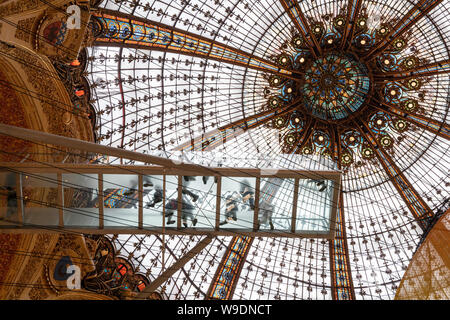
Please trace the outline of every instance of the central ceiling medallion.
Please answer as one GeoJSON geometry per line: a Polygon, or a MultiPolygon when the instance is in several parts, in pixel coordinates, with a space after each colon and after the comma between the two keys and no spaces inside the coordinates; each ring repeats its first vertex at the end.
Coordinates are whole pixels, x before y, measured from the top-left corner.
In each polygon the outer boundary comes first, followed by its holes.
{"type": "Polygon", "coordinates": [[[301,88],[301,93],[303,97],[303,105],[313,116],[328,121],[336,121],[344,119],[361,109],[367,98],[371,87],[371,83],[368,70],[364,64],[358,61],[349,54],[328,53],[312,62],[305,70],[304,78],[304,82],[301,88]]]}
{"type": "Polygon", "coordinates": [[[267,84],[263,92],[267,102],[261,106],[263,110],[275,111],[271,123],[267,125],[280,131],[283,153],[297,153],[330,157],[342,167],[348,167],[354,163],[361,166],[371,161],[376,161],[376,150],[380,148],[389,153],[395,152],[393,146],[403,140],[403,133],[411,127],[403,114],[422,114],[418,98],[423,102],[426,94],[421,88],[425,80],[420,76],[396,77],[391,74],[406,72],[428,62],[406,52],[409,43],[405,37],[398,37],[388,46],[373,56],[368,57],[369,53],[375,50],[392,28],[392,22],[383,23],[374,28],[368,25],[368,14],[362,13],[352,31],[346,37],[345,16],[339,16],[325,23],[310,21],[312,34],[305,38],[293,30],[291,35],[270,58],[281,68],[291,71],[293,76],[285,77],[281,74],[266,74],[267,84]]]}

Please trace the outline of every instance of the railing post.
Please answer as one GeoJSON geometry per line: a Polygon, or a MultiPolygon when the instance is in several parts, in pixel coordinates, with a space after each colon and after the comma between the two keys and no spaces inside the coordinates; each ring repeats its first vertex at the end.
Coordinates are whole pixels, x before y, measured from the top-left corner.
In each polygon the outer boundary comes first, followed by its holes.
{"type": "Polygon", "coordinates": [[[183,180],[182,182],[183,176],[179,175],[178,178],[178,186],[177,191],[178,189],[177,206],[177,228],[180,229],[181,227],[181,221],[182,203],[182,188],[183,180]]]}
{"type": "Polygon", "coordinates": [[[259,209],[260,189],[260,177],[257,177],[256,179],[255,192],[255,201],[254,208],[253,227],[253,231],[257,231],[259,228],[259,223],[258,219],[259,209]]]}
{"type": "Polygon", "coordinates": [[[138,177],[138,228],[141,229],[143,228],[143,178],[142,174],[139,174],[138,177]]]}
{"type": "Polygon", "coordinates": [[[17,213],[18,221],[19,226],[23,226],[24,216],[24,203],[23,199],[22,180],[22,174],[17,172],[16,177],[16,187],[17,207],[17,213]]]}
{"type": "Polygon", "coordinates": [[[99,173],[98,176],[98,192],[99,218],[99,229],[103,229],[104,227],[104,202],[103,183],[103,174],[99,173]]]}
{"type": "Polygon", "coordinates": [[[299,178],[295,178],[294,182],[293,199],[292,213],[291,228],[291,232],[294,233],[296,232],[296,227],[297,207],[298,200],[299,182],[299,178]]]}
{"type": "Polygon", "coordinates": [[[220,225],[221,201],[221,184],[222,180],[220,176],[218,176],[217,179],[217,185],[216,204],[216,211],[215,226],[215,230],[219,230],[220,225]]]}
{"type": "Polygon", "coordinates": [[[57,173],[57,185],[58,183],[57,192],[57,202],[59,213],[59,226],[60,228],[64,228],[64,213],[63,209],[64,205],[64,199],[62,175],[62,173],[57,173]]]}

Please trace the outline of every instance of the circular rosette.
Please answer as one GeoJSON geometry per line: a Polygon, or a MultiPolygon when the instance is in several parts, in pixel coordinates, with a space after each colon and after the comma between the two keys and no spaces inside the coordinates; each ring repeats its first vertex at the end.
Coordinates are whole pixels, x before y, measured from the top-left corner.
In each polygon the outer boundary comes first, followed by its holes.
{"type": "Polygon", "coordinates": [[[334,19],[333,24],[338,30],[342,30],[340,29],[344,28],[346,20],[345,17],[339,16],[334,19]]]}
{"type": "Polygon", "coordinates": [[[343,166],[350,166],[354,161],[353,153],[349,150],[345,150],[341,155],[340,161],[343,166]]]}
{"type": "Polygon", "coordinates": [[[106,24],[106,28],[107,30],[106,34],[107,36],[112,38],[117,36],[119,34],[120,26],[118,21],[112,20],[108,20],[106,24]]]}
{"type": "Polygon", "coordinates": [[[412,56],[404,59],[401,63],[402,67],[406,69],[410,69],[415,68],[418,64],[418,59],[416,57],[412,56]]]}
{"type": "Polygon", "coordinates": [[[282,67],[287,67],[291,66],[292,63],[291,56],[285,53],[281,53],[277,58],[277,64],[282,67]]]}
{"type": "Polygon", "coordinates": [[[379,139],[379,142],[383,148],[389,148],[393,146],[393,140],[389,135],[385,134],[386,135],[382,135],[379,139]]]}
{"type": "Polygon", "coordinates": [[[336,34],[332,33],[328,33],[323,37],[323,41],[322,42],[325,47],[331,46],[336,42],[338,38],[336,34]]]}
{"type": "Polygon", "coordinates": [[[291,45],[296,49],[300,49],[304,46],[304,42],[303,37],[299,35],[295,35],[291,40],[291,45]]]}
{"type": "Polygon", "coordinates": [[[409,99],[409,100],[404,101],[402,104],[403,110],[409,113],[412,113],[416,111],[418,106],[418,104],[416,100],[409,99]]]}
{"type": "Polygon", "coordinates": [[[129,24],[128,23],[120,22],[120,29],[118,37],[121,39],[128,39],[131,35],[131,28],[129,24]]]}
{"type": "Polygon", "coordinates": [[[282,105],[282,101],[279,97],[275,96],[273,96],[269,98],[268,102],[268,106],[270,109],[274,109],[278,108],[282,105]]]}
{"type": "Polygon", "coordinates": [[[362,141],[362,139],[361,134],[355,131],[347,131],[341,135],[341,142],[345,147],[354,149],[360,146],[360,145],[362,141]]]}
{"type": "Polygon", "coordinates": [[[388,53],[383,55],[378,58],[378,63],[381,68],[386,71],[390,71],[394,70],[398,67],[397,64],[397,59],[395,55],[391,54],[388,53]]]}
{"type": "Polygon", "coordinates": [[[329,135],[325,132],[321,130],[317,130],[313,133],[312,138],[313,144],[315,145],[316,149],[322,149],[329,148],[330,146],[331,140],[329,135]]]}
{"type": "Polygon", "coordinates": [[[312,31],[314,35],[318,38],[320,38],[323,34],[325,30],[323,25],[318,23],[319,24],[314,24],[312,27],[312,31]]]}
{"type": "Polygon", "coordinates": [[[384,89],[384,94],[386,101],[391,102],[398,102],[402,96],[403,95],[403,91],[399,85],[392,83],[390,83],[386,85],[384,89]]]}
{"type": "Polygon", "coordinates": [[[288,97],[292,96],[295,92],[295,82],[293,81],[286,81],[286,82],[282,88],[281,93],[282,91],[283,96],[288,97]]]}
{"type": "MultiPolygon", "coordinates": [[[[154,32],[150,32],[147,36],[147,41],[151,41],[150,42],[158,40],[155,38],[157,38],[155,33],[154,32]]],[[[175,43],[180,44],[183,40],[184,42],[183,38],[179,37],[177,38],[175,38],[175,43]]]]}
{"type": "Polygon", "coordinates": [[[372,35],[366,34],[361,34],[355,38],[354,43],[356,47],[361,48],[365,48],[373,45],[374,43],[374,38],[370,36],[372,35]]]}
{"type": "Polygon", "coordinates": [[[301,69],[306,66],[306,64],[308,60],[308,54],[304,52],[301,52],[294,56],[294,67],[298,69],[301,69]]]}
{"type": "Polygon", "coordinates": [[[304,146],[300,151],[302,154],[307,155],[311,155],[315,153],[315,150],[314,145],[310,144],[308,144],[304,146]]]}
{"type": "Polygon", "coordinates": [[[404,49],[406,45],[406,41],[403,39],[397,39],[392,43],[392,47],[394,51],[398,52],[404,49]]]}
{"type": "Polygon", "coordinates": [[[390,122],[390,116],[382,112],[378,112],[374,114],[369,118],[369,122],[368,124],[369,126],[372,131],[378,134],[385,131],[388,127],[390,122]]]}
{"type": "Polygon", "coordinates": [[[287,121],[285,117],[278,117],[273,120],[272,121],[273,127],[279,129],[281,129],[285,127],[287,123],[287,121]]]}
{"type": "Polygon", "coordinates": [[[367,19],[366,17],[362,17],[358,19],[356,23],[357,27],[361,30],[366,30],[367,28],[367,19]]]}
{"type": "Polygon", "coordinates": [[[367,146],[363,146],[361,149],[361,154],[362,158],[363,158],[367,160],[373,159],[375,155],[374,151],[371,147],[367,146]]]}
{"type": "Polygon", "coordinates": [[[361,63],[351,56],[331,53],[314,61],[306,70],[304,78],[304,83],[301,89],[305,108],[314,116],[324,120],[337,121],[347,117],[361,108],[365,102],[370,90],[371,86],[367,68],[361,63]]]}
{"type": "Polygon", "coordinates": [[[304,127],[304,119],[303,115],[297,112],[295,112],[291,114],[289,123],[291,127],[299,129],[304,127]]]}
{"type": "Polygon", "coordinates": [[[421,85],[421,81],[420,80],[416,78],[411,78],[413,79],[409,79],[406,83],[408,89],[411,90],[416,90],[420,89],[421,85]]]}
{"type": "Polygon", "coordinates": [[[281,87],[282,85],[282,84],[287,80],[277,75],[271,75],[268,80],[270,86],[273,87],[281,87]]]}
{"type": "Polygon", "coordinates": [[[382,24],[378,29],[377,31],[377,35],[381,37],[384,37],[390,30],[389,26],[387,25],[382,24]]]}
{"type": "Polygon", "coordinates": [[[402,119],[395,119],[392,123],[392,128],[398,132],[404,132],[408,130],[409,124],[409,123],[402,119]]]}
{"type": "Polygon", "coordinates": [[[297,141],[298,138],[295,132],[289,132],[289,133],[285,135],[284,139],[285,143],[289,146],[293,146],[297,141]]]}
{"type": "Polygon", "coordinates": [[[131,39],[135,41],[142,41],[145,37],[146,35],[144,26],[137,25],[135,26],[134,27],[133,34],[131,39]]]}

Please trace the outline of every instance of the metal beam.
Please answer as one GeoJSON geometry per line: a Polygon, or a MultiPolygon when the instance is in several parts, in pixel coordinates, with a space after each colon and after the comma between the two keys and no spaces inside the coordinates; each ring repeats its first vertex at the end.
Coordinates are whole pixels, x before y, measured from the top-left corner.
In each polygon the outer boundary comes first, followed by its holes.
{"type": "Polygon", "coordinates": [[[310,117],[304,128],[303,128],[299,143],[297,145],[293,145],[288,153],[294,153],[298,151],[302,152],[301,151],[301,149],[307,144],[314,132],[314,127],[316,123],[316,120],[312,117],[310,117]]]}
{"type": "Polygon", "coordinates": [[[254,239],[253,237],[233,237],[229,244],[225,253],[216,271],[216,273],[208,290],[206,298],[208,300],[227,300],[232,298],[235,288],[240,276],[245,261],[254,239]]]}
{"type": "Polygon", "coordinates": [[[373,107],[392,116],[395,116],[408,122],[416,126],[448,140],[450,140],[450,125],[445,122],[440,122],[422,115],[415,114],[411,114],[406,112],[400,107],[383,101],[379,101],[381,106],[375,103],[371,103],[373,107]]]}
{"type": "Polygon", "coordinates": [[[422,18],[430,12],[434,8],[444,0],[420,0],[413,8],[409,10],[407,14],[392,28],[385,37],[365,54],[363,58],[367,61],[372,59],[387,48],[390,45],[408,30],[422,18]]]}
{"type": "Polygon", "coordinates": [[[169,235],[184,236],[189,235],[202,236],[207,235],[211,236],[238,237],[255,237],[278,238],[301,238],[330,239],[335,238],[327,233],[311,232],[299,232],[293,233],[289,231],[264,231],[262,230],[256,231],[240,229],[221,229],[217,231],[212,228],[193,228],[191,227],[178,229],[176,228],[166,228],[163,233],[162,227],[153,227],[152,229],[133,227],[126,227],[104,226],[102,230],[95,226],[91,227],[70,227],[58,228],[54,226],[36,225],[26,224],[23,226],[19,225],[17,221],[5,220],[0,220],[0,233],[23,234],[38,234],[43,232],[54,233],[69,232],[75,234],[87,234],[104,235],[115,234],[138,235],[169,235]]]}
{"type": "MultiPolygon", "coordinates": [[[[333,300],[355,300],[354,286],[351,274],[351,268],[347,241],[346,228],[344,214],[344,203],[342,187],[339,191],[337,212],[335,221],[333,227],[335,230],[335,238],[329,241],[330,259],[331,284],[332,288],[332,296],[333,300]]],[[[342,155],[340,133],[337,128],[336,131],[332,131],[333,140],[338,144],[333,145],[333,153],[340,171],[342,169],[341,160],[342,155]]]]}
{"type": "MultiPolygon", "coordinates": [[[[64,173],[87,174],[119,174],[152,175],[161,175],[165,174],[176,175],[186,175],[183,166],[176,168],[171,168],[169,172],[165,171],[167,167],[157,166],[135,165],[110,165],[102,164],[50,163],[27,163],[5,162],[0,162],[0,172],[5,172],[9,171],[16,172],[33,174],[48,173],[64,173]]],[[[339,171],[327,170],[304,170],[282,169],[276,170],[275,174],[268,174],[263,172],[259,169],[249,168],[208,167],[210,173],[214,173],[214,176],[239,177],[265,177],[288,178],[315,179],[319,176],[331,180],[339,180],[341,174],[339,171]]],[[[197,171],[189,171],[189,175],[200,176],[205,172],[200,169],[197,171]]]]}
{"type": "Polygon", "coordinates": [[[354,27],[356,23],[357,18],[359,14],[361,7],[362,0],[350,0],[348,1],[347,10],[347,16],[344,31],[341,42],[341,48],[346,49],[348,46],[352,41],[354,33],[354,27]]]}
{"type": "Polygon", "coordinates": [[[361,126],[355,122],[355,127],[360,129],[358,130],[364,138],[371,146],[377,158],[389,177],[391,182],[397,190],[408,207],[421,228],[425,231],[427,228],[428,224],[426,220],[430,219],[434,216],[433,212],[405,176],[387,152],[386,153],[378,140],[367,125],[363,121],[361,126]]]}
{"type": "Polygon", "coordinates": [[[297,80],[299,79],[295,75],[297,71],[284,69],[272,62],[265,59],[196,34],[185,31],[163,23],[130,15],[125,13],[106,9],[100,9],[91,14],[101,26],[103,32],[94,39],[94,46],[116,46],[178,53],[191,56],[202,57],[226,63],[254,69],[275,74],[297,80]]]}
{"type": "Polygon", "coordinates": [[[339,200],[338,211],[336,217],[335,229],[336,228],[335,238],[329,241],[330,253],[330,263],[332,294],[333,300],[355,300],[355,293],[351,273],[351,269],[347,243],[347,239],[345,226],[343,194],[341,189],[339,196],[339,200]]]}
{"type": "Polygon", "coordinates": [[[205,133],[182,144],[173,149],[175,151],[196,150],[209,151],[226,142],[226,141],[238,136],[247,131],[246,130],[260,126],[278,117],[295,110],[295,109],[300,102],[299,98],[287,106],[279,109],[267,110],[260,112],[256,114],[230,123],[215,130],[205,133]]]}
{"type": "Polygon", "coordinates": [[[185,255],[178,260],[170,267],[163,272],[159,277],[155,279],[141,292],[136,296],[136,299],[145,299],[149,297],[158,287],[166,281],[185,265],[188,262],[204,249],[212,240],[212,236],[208,236],[203,239],[185,255]]]}
{"type": "Polygon", "coordinates": [[[432,76],[440,74],[445,74],[450,73],[450,59],[444,60],[416,67],[416,68],[400,71],[385,72],[373,74],[375,81],[389,81],[393,80],[396,81],[401,80],[405,80],[416,77],[425,77],[432,76]]]}
{"type": "Polygon", "coordinates": [[[316,57],[322,54],[322,50],[320,44],[312,32],[308,22],[301,9],[297,1],[298,0],[280,0],[281,4],[289,16],[299,32],[300,33],[310,49],[311,53],[316,57]]]}
{"type": "Polygon", "coordinates": [[[21,139],[38,143],[57,145],[66,148],[75,149],[94,153],[98,153],[111,156],[113,157],[124,158],[145,163],[150,163],[170,168],[181,168],[187,171],[193,171],[202,172],[206,175],[214,173],[205,167],[197,165],[184,163],[175,162],[166,158],[121,149],[81,140],[48,133],[40,131],[23,128],[4,124],[0,124],[0,134],[11,136],[21,139]]]}
{"type": "Polygon", "coordinates": [[[336,162],[339,170],[342,170],[341,158],[342,154],[341,144],[340,131],[338,127],[333,128],[335,129],[329,130],[331,131],[332,145],[331,144],[332,151],[332,155],[336,162]]]}

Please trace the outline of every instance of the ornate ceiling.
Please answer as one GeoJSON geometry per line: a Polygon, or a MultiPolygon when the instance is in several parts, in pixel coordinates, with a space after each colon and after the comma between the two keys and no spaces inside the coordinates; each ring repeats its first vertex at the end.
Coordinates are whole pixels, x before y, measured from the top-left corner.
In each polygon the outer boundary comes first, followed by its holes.
{"type": "MultiPolygon", "coordinates": [[[[240,267],[225,270],[233,280],[232,297],[236,299],[392,299],[429,219],[449,199],[449,124],[448,120],[450,53],[449,48],[450,3],[446,1],[341,1],[337,0],[295,1],[236,1],[116,1],[104,0],[91,20],[95,36],[94,46],[87,49],[87,70],[91,91],[91,103],[96,110],[95,129],[98,143],[145,153],[177,150],[178,146],[185,145],[184,150],[202,150],[189,142],[199,139],[208,145],[211,130],[223,131],[242,123],[251,128],[216,145],[215,149],[241,161],[251,154],[299,153],[309,156],[312,161],[330,160],[344,172],[338,224],[338,238],[332,242],[314,239],[240,239],[225,237],[215,238],[197,257],[169,279],[162,288],[169,299],[202,298],[215,293],[213,286],[227,259],[240,262],[240,267]],[[335,291],[341,285],[350,291],[335,291]]],[[[115,248],[151,280],[159,276],[165,268],[195,245],[201,238],[196,236],[122,236],[114,237],[115,248]],[[164,242],[166,250],[159,254],[164,242]]]]}

